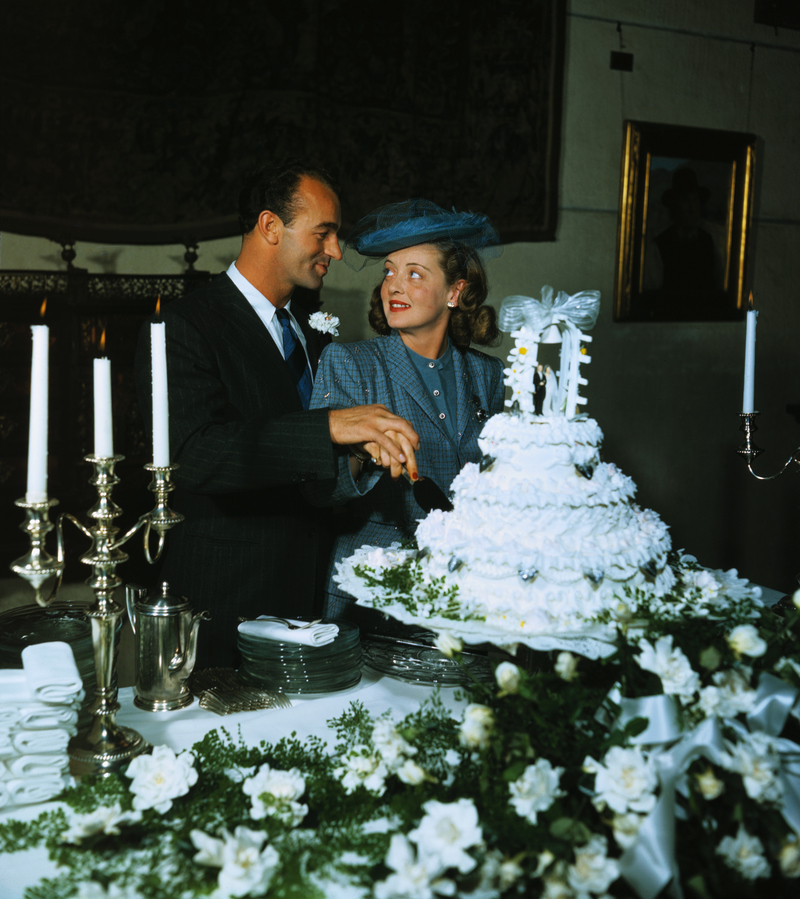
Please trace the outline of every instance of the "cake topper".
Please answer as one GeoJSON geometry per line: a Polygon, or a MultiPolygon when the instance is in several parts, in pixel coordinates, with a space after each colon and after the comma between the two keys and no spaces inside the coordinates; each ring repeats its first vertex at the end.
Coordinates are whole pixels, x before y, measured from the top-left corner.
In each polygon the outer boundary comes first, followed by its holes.
{"type": "Polygon", "coordinates": [[[580,374],[579,366],[592,361],[582,344],[591,342],[592,338],[584,332],[593,329],[598,316],[600,297],[599,291],[583,291],[571,296],[561,291],[554,297],[553,287],[543,286],[541,299],[518,295],[506,297],[502,302],[499,317],[499,327],[515,339],[515,345],[509,354],[508,367],[504,370],[505,384],[511,388],[511,398],[505,401],[507,406],[516,406],[521,411],[549,417],[564,416],[569,419],[575,417],[578,405],[588,401],[579,394],[579,388],[589,383],[580,374]],[[537,360],[539,343],[561,343],[559,372],[554,373],[537,360]]]}

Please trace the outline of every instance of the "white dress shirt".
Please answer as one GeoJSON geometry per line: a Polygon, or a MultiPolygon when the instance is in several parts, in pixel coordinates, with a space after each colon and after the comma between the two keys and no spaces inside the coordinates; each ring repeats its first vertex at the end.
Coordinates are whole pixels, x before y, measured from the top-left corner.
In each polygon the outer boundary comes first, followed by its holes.
{"type": "MultiPolygon", "coordinates": [[[[266,297],[241,274],[233,261],[226,272],[229,277],[251,305],[266,327],[269,333],[282,355],[286,358],[284,351],[282,325],[276,314],[277,310],[271,301],[266,297]]],[[[302,331],[291,312],[291,299],[284,308],[289,312],[292,327],[304,350],[308,361],[308,350],[305,338],[302,331]]]]}

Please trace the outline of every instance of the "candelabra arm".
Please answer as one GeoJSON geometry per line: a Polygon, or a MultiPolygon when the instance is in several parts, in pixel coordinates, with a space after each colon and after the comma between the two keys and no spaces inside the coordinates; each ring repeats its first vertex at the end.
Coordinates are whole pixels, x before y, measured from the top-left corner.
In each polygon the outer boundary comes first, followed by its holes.
{"type": "Polygon", "coordinates": [[[793,454],[779,471],[772,475],[764,476],[757,474],[753,469],[751,460],[748,460],[747,466],[749,471],[756,479],[764,481],[771,480],[780,476],[788,469],[792,462],[796,462],[800,465],[800,446],[793,454]]]}
{"type": "Polygon", "coordinates": [[[746,457],[747,467],[752,476],[759,480],[765,481],[777,478],[787,470],[793,461],[800,464],[800,447],[796,450],[780,470],[772,475],[765,476],[757,474],[753,469],[752,463],[764,451],[756,445],[753,438],[754,433],[758,428],[755,420],[759,412],[743,412],[738,414],[742,420],[739,429],[745,436],[745,442],[738,448],[737,453],[746,457]]]}

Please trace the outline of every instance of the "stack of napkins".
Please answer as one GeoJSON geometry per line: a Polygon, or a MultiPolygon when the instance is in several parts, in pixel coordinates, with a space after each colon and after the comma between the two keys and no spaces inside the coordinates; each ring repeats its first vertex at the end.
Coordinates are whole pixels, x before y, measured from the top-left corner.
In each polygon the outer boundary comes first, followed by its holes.
{"type": "Polygon", "coordinates": [[[311,623],[290,619],[284,619],[265,616],[261,616],[257,619],[240,623],[239,631],[250,636],[282,642],[287,642],[317,646],[322,646],[332,643],[340,631],[336,624],[311,623]]]}
{"type": "Polygon", "coordinates": [[[52,798],[71,782],[67,749],[70,738],[76,734],[78,715],[84,695],[83,687],[71,647],[62,641],[30,645],[22,651],[23,669],[0,669],[0,807],[40,802],[52,798]]]}

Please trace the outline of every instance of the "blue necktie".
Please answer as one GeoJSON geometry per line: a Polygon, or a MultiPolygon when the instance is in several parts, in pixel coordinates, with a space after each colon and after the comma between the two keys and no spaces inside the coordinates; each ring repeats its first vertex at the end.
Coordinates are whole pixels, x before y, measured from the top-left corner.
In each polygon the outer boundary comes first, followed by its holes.
{"type": "Polygon", "coordinates": [[[308,409],[312,391],[312,377],[306,354],[301,343],[298,339],[292,326],[289,313],[286,309],[278,309],[277,314],[282,326],[282,335],[285,360],[289,368],[291,376],[300,397],[303,408],[308,409]]]}

